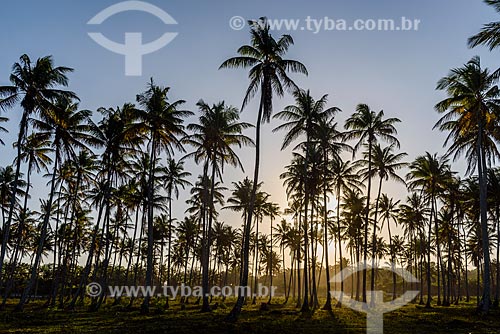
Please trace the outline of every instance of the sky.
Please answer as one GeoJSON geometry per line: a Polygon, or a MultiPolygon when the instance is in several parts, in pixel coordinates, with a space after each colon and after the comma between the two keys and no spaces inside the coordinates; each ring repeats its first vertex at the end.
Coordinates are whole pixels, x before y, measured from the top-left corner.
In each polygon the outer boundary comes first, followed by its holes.
{"type": "MultiPolygon", "coordinates": [[[[134,102],[136,94],[144,91],[151,76],[160,85],[171,87],[169,98],[186,100],[185,109],[194,111],[196,115],[186,123],[195,122],[197,114],[196,102],[200,99],[212,104],[222,100],[240,108],[248,84],[247,71],[242,69],[218,70],[219,65],[226,59],[235,55],[238,47],[249,42],[249,29],[235,30],[228,25],[233,16],[253,19],[264,16],[273,19],[319,19],[345,20],[352,23],[355,19],[395,19],[398,23],[401,17],[420,20],[418,31],[320,31],[315,33],[306,29],[272,31],[275,37],[289,33],[295,41],[286,57],[305,63],[310,75],[290,75],[301,88],[309,89],[315,98],[329,94],[329,105],[343,109],[336,119],[341,127],[359,103],[366,103],[375,111],[384,110],[387,117],[398,117],[402,121],[397,127],[402,151],[408,152],[408,162],[427,151],[443,153],[444,134],[432,129],[439,116],[433,106],[445,96],[443,92],[435,90],[436,82],[452,68],[460,66],[476,55],[480,55],[484,66],[496,69],[499,65],[499,51],[490,52],[484,48],[469,49],[466,42],[468,37],[477,32],[483,24],[500,19],[496,12],[478,0],[423,0],[419,1],[373,0],[298,1],[294,0],[169,1],[153,0],[148,1],[166,12],[177,21],[177,25],[166,25],[152,14],[136,11],[116,14],[98,26],[87,25],[88,21],[103,9],[120,2],[116,0],[68,0],[22,1],[3,0],[0,9],[0,85],[7,85],[12,64],[25,52],[33,59],[52,54],[57,65],[73,67],[69,88],[81,98],[80,108],[94,110],[100,107],[115,107],[127,102],[134,102]],[[100,32],[113,41],[123,43],[125,32],[141,32],[145,42],[154,41],[166,32],[178,32],[176,38],[161,50],[143,57],[142,76],[124,76],[124,56],[106,50],[88,36],[88,32],[100,32]]],[[[272,119],[271,124],[264,124],[261,163],[261,179],[264,183],[263,190],[271,194],[271,199],[286,208],[286,195],[279,175],[291,159],[291,149],[280,151],[283,134],[271,132],[280,122],[272,119]]],[[[18,128],[20,109],[15,108],[1,114],[12,119],[7,126],[11,133],[2,135],[7,146],[0,148],[0,165],[9,165],[15,156],[12,147],[18,128]]],[[[223,175],[226,186],[253,173],[254,150],[247,148],[238,151],[246,172],[227,167],[223,175]]],[[[48,196],[47,179],[38,178],[34,184],[32,203],[48,196]]],[[[241,113],[242,120],[255,123],[258,106],[253,100],[241,113]]],[[[406,195],[405,187],[389,183],[383,191],[403,200],[406,195]]],[[[189,193],[183,192],[173,208],[174,216],[182,219],[186,207],[183,203],[189,193]]],[[[234,226],[241,226],[239,216],[223,210],[221,220],[234,226]]],[[[294,101],[289,95],[274,100],[274,110],[279,111],[294,101]]],[[[201,173],[201,168],[190,161],[185,166],[193,174],[192,181],[201,173]]],[[[459,161],[452,166],[455,170],[464,172],[464,164],[459,161]]],[[[253,138],[254,130],[245,133],[253,138]]],[[[270,229],[267,221],[263,230],[270,229]]]]}

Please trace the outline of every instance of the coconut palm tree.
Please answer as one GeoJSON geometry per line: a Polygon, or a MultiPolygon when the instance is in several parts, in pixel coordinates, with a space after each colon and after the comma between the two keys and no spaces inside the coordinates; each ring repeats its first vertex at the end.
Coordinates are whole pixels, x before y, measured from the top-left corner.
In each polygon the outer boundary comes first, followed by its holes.
{"type": "MultiPolygon", "coordinates": [[[[12,66],[12,72],[10,76],[11,86],[0,86],[0,109],[5,110],[12,108],[19,102],[23,111],[21,117],[17,142],[17,148],[15,177],[12,194],[16,194],[19,184],[22,148],[28,133],[29,118],[37,114],[41,115],[46,113],[51,109],[51,105],[56,98],[77,99],[77,95],[72,92],[59,89],[59,87],[66,87],[68,84],[67,74],[74,70],[67,67],[55,67],[52,56],[48,56],[40,58],[33,64],[29,56],[25,54],[12,66]]],[[[9,238],[10,226],[16,200],[16,196],[13,195],[10,200],[8,215],[4,230],[0,255],[0,281],[3,270],[2,269],[4,261],[7,242],[9,238]]]]}
{"type": "MultiPolygon", "coordinates": [[[[368,231],[370,207],[372,164],[372,153],[374,145],[381,139],[399,148],[399,142],[395,136],[397,132],[394,125],[401,121],[396,118],[390,118],[384,119],[384,113],[382,110],[377,113],[371,110],[369,106],[365,104],[359,104],[356,108],[356,112],[349,118],[345,121],[345,129],[348,130],[345,135],[347,140],[357,139],[358,140],[354,148],[353,155],[361,146],[366,144],[367,148],[367,158],[368,156],[367,167],[368,178],[367,187],[367,202],[365,210],[363,263],[366,264],[368,249],[368,231]]],[[[363,302],[366,302],[366,270],[363,270],[362,295],[363,302]]]]}
{"type": "MultiPolygon", "coordinates": [[[[165,152],[168,157],[172,156],[175,149],[184,153],[184,149],[181,139],[186,136],[183,123],[185,118],[192,115],[193,112],[178,109],[185,101],[181,100],[170,102],[168,96],[170,88],[156,85],[151,78],[146,91],[138,95],[136,99],[142,110],[138,110],[138,117],[140,120],[136,127],[139,132],[144,133],[148,139],[149,158],[150,157],[147,193],[147,234],[148,246],[146,280],[146,285],[151,285],[153,276],[153,224],[154,214],[153,206],[155,195],[154,191],[155,189],[154,183],[155,175],[152,174],[156,169],[156,164],[162,152],[165,152]]],[[[141,308],[141,313],[149,313],[149,306],[150,296],[145,296],[141,308]]]]}
{"type": "Polygon", "coordinates": [[[178,200],[179,194],[179,186],[183,189],[187,186],[192,185],[186,178],[192,175],[191,173],[184,170],[184,160],[176,161],[172,158],[167,159],[165,174],[165,189],[167,190],[168,206],[169,210],[168,227],[168,233],[167,276],[167,285],[171,284],[170,283],[171,273],[171,255],[172,219],[172,206],[173,194],[178,200]]]}
{"type": "MultiPolygon", "coordinates": [[[[305,135],[305,155],[304,168],[308,169],[312,159],[311,151],[314,139],[314,135],[319,127],[319,123],[321,119],[329,119],[341,109],[336,107],[326,108],[327,99],[327,95],[323,95],[320,99],[316,100],[310,95],[310,91],[297,90],[293,93],[295,100],[295,104],[287,106],[284,110],[273,116],[286,122],[273,130],[274,131],[287,130],[282,145],[282,149],[286,148],[294,141],[300,138],[300,136],[305,135]]],[[[308,248],[308,218],[312,221],[312,217],[308,217],[309,199],[312,192],[307,187],[308,183],[306,181],[306,186],[304,194],[304,238],[306,250],[308,248]]],[[[308,272],[307,266],[308,262],[308,253],[305,251],[305,263],[306,267],[304,272],[305,290],[302,311],[309,311],[308,289],[309,283],[307,278],[308,272]]]]}
{"type": "MultiPolygon", "coordinates": [[[[252,221],[259,177],[261,132],[261,122],[269,122],[272,114],[274,94],[281,98],[285,92],[296,88],[295,83],[288,77],[288,72],[302,73],[307,75],[307,71],[304,65],[297,61],[282,58],[287,54],[289,48],[294,42],[291,36],[283,35],[277,40],[271,35],[269,25],[264,17],[256,21],[249,21],[251,38],[251,45],[244,45],[238,49],[239,56],[228,59],[221,64],[220,68],[250,68],[249,75],[250,82],[243,101],[242,110],[255,95],[260,91],[259,108],[257,116],[255,142],[256,146],[253,185],[248,216],[245,230],[243,250],[244,258],[240,286],[248,286],[249,248],[250,242],[249,238],[250,228],[252,221]]],[[[235,321],[241,312],[245,296],[240,295],[228,318],[235,321]]]]}
{"type": "Polygon", "coordinates": [[[48,228],[54,196],[56,183],[55,178],[60,164],[64,155],[68,159],[75,159],[78,151],[83,150],[89,150],[88,146],[98,146],[100,142],[89,133],[89,128],[93,123],[90,118],[91,112],[87,110],[82,110],[78,111],[78,103],[66,98],[59,98],[51,109],[44,112],[39,120],[33,120],[34,126],[40,133],[50,135],[54,152],[54,162],[49,197],[46,205],[47,209],[40,228],[40,237],[32,267],[29,281],[24,290],[16,309],[21,311],[34,285],[37,275],[38,269],[44,248],[44,244],[47,237],[48,228]]]}
{"type": "MultiPolygon", "coordinates": [[[[484,45],[488,47],[490,51],[499,47],[500,43],[500,22],[491,22],[483,26],[479,33],[474,35],[468,39],[468,45],[472,48],[480,45],[484,45]]],[[[490,6],[498,13],[500,13],[500,0],[484,0],[485,3],[490,6]]]]}
{"type": "Polygon", "coordinates": [[[391,268],[393,275],[393,291],[392,293],[394,301],[396,298],[396,273],[395,269],[396,259],[396,254],[397,254],[395,245],[393,245],[393,239],[391,231],[391,219],[397,227],[398,221],[397,219],[399,212],[398,206],[400,202],[400,200],[395,201],[386,194],[382,194],[380,198],[379,209],[381,215],[382,221],[381,225],[380,230],[382,230],[384,226],[384,222],[387,226],[389,239],[389,250],[391,258],[391,268]]]}
{"type": "MultiPolygon", "coordinates": [[[[321,170],[322,168],[323,212],[323,221],[328,222],[328,195],[335,193],[336,187],[331,188],[331,182],[333,178],[330,168],[331,160],[340,159],[340,154],[344,151],[352,151],[352,148],[347,144],[343,142],[343,133],[337,129],[337,123],[334,122],[334,118],[332,117],[329,119],[321,118],[318,123],[314,136],[314,139],[318,144],[321,149],[322,153],[321,170]]],[[[323,308],[325,310],[331,310],[331,292],[330,279],[328,243],[330,239],[328,235],[328,224],[324,222],[323,227],[323,242],[326,248],[324,253],[325,257],[327,292],[327,299],[323,308]]]]}
{"type": "MultiPolygon", "coordinates": [[[[23,146],[20,158],[28,164],[27,168],[26,189],[24,192],[24,202],[19,215],[20,219],[16,234],[14,250],[11,262],[11,281],[13,278],[13,273],[15,272],[17,263],[17,255],[20,251],[20,248],[22,244],[22,238],[25,233],[24,231],[25,223],[24,219],[29,217],[32,212],[28,210],[29,191],[31,186],[31,175],[34,170],[37,174],[43,171],[48,171],[48,165],[53,162],[48,154],[53,150],[49,147],[50,141],[48,136],[35,133],[28,136],[26,141],[23,146]]],[[[2,189],[2,204],[4,203],[4,199],[10,201],[10,198],[4,194],[5,190],[2,189]]],[[[8,293],[8,289],[5,289],[4,302],[5,303],[8,293]]],[[[2,205],[2,214],[4,209],[2,205]]],[[[5,219],[3,221],[5,224],[5,219]]]]}
{"type": "MultiPolygon", "coordinates": [[[[432,155],[426,151],[425,155],[417,157],[409,166],[410,170],[406,177],[409,181],[408,185],[411,190],[420,190],[427,196],[430,207],[428,237],[427,241],[428,245],[427,258],[427,298],[426,307],[431,308],[431,269],[430,264],[431,249],[430,245],[432,237],[433,221],[436,233],[438,228],[436,219],[437,215],[437,205],[436,201],[438,193],[443,190],[446,184],[446,180],[450,178],[452,174],[446,158],[442,157],[438,158],[436,154],[432,155]]],[[[438,253],[437,255],[439,259],[439,241],[436,239],[436,246],[438,253]]]]}
{"type": "MultiPolygon", "coordinates": [[[[187,157],[193,157],[196,163],[203,163],[203,177],[208,178],[208,169],[211,168],[211,184],[209,190],[210,198],[208,202],[208,210],[210,213],[208,219],[208,224],[203,223],[203,256],[202,260],[203,268],[203,302],[202,311],[206,312],[210,311],[209,300],[209,258],[211,242],[212,226],[214,208],[213,203],[214,186],[216,177],[222,180],[222,174],[226,163],[244,170],[240,160],[233,148],[233,145],[239,147],[253,145],[253,141],[242,133],[242,131],[253,126],[251,124],[239,121],[239,112],[235,107],[227,106],[224,101],[218,103],[211,106],[201,100],[197,103],[201,113],[198,124],[194,123],[188,125],[188,130],[194,132],[183,140],[194,147],[195,151],[187,155],[187,157]]],[[[205,219],[205,212],[202,217],[205,219]]]]}
{"type": "MultiPolygon", "coordinates": [[[[341,194],[349,190],[355,190],[360,191],[364,186],[356,170],[357,166],[348,161],[343,161],[341,157],[339,156],[333,158],[329,165],[329,169],[331,174],[331,178],[330,183],[335,192],[335,196],[337,200],[336,211],[336,236],[338,244],[339,256],[341,260],[343,256],[342,250],[341,221],[340,207],[341,194]]],[[[344,293],[343,261],[338,262],[340,263],[341,283],[341,293],[344,293]]],[[[337,307],[341,307],[341,303],[339,299],[337,307]]]]}
{"type": "Polygon", "coordinates": [[[490,254],[487,209],[487,169],[500,155],[496,145],[500,141],[499,120],[498,113],[500,109],[500,90],[497,84],[499,79],[500,72],[491,73],[488,69],[481,67],[480,58],[476,56],[461,68],[452,69],[448,75],[439,80],[437,89],[446,91],[448,97],[434,106],[437,111],[446,114],[436,123],[435,127],[442,131],[450,131],[444,145],[450,144],[448,151],[449,155],[453,154],[454,160],[458,159],[463,153],[466,157],[468,166],[467,173],[471,173],[477,166],[480,192],[480,213],[481,233],[483,245],[484,269],[483,274],[484,282],[483,297],[481,306],[483,312],[489,312],[490,296],[490,254]]]}
{"type": "MultiPolygon", "coordinates": [[[[377,239],[377,217],[378,213],[383,181],[390,179],[405,184],[405,180],[397,174],[398,170],[406,167],[407,163],[400,161],[408,154],[404,153],[394,153],[395,143],[383,148],[379,144],[374,144],[371,158],[365,155],[364,159],[359,162],[365,166],[369,165],[367,160],[371,159],[372,167],[369,171],[367,167],[360,170],[361,173],[365,179],[372,178],[377,174],[379,181],[377,196],[375,204],[373,225],[372,244],[372,254],[375,254],[375,250],[377,239]]],[[[371,276],[371,283],[370,287],[372,292],[371,303],[374,303],[375,279],[375,257],[372,257],[371,276]]]]}

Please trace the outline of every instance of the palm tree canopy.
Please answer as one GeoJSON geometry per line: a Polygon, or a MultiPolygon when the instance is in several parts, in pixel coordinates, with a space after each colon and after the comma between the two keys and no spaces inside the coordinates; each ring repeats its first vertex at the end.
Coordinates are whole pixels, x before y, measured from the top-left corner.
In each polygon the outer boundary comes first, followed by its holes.
{"type": "Polygon", "coordinates": [[[468,165],[467,173],[473,172],[478,158],[477,153],[477,141],[481,140],[489,164],[500,156],[496,144],[500,139],[499,121],[500,103],[500,91],[497,84],[500,74],[499,70],[492,73],[486,68],[481,68],[480,58],[475,56],[463,67],[452,69],[449,74],[438,81],[437,89],[446,91],[448,97],[436,104],[435,108],[439,112],[444,114],[434,127],[442,131],[449,131],[444,146],[449,144],[448,155],[454,154],[454,160],[465,154],[468,165]],[[483,126],[483,136],[479,138],[480,121],[483,126]]]}
{"type": "Polygon", "coordinates": [[[281,97],[287,91],[295,90],[297,86],[288,76],[287,72],[291,72],[308,74],[306,67],[300,62],[293,60],[283,59],[289,48],[294,42],[290,35],[283,35],[276,41],[270,32],[270,27],[265,17],[258,20],[252,20],[248,21],[250,28],[251,40],[251,44],[241,46],[238,50],[239,56],[228,59],[221,64],[220,69],[225,68],[250,68],[249,75],[250,83],[247,89],[242,106],[242,110],[255,95],[260,87],[261,93],[261,105],[263,109],[262,122],[269,122],[271,117],[273,108],[272,103],[274,93],[281,97]]]}

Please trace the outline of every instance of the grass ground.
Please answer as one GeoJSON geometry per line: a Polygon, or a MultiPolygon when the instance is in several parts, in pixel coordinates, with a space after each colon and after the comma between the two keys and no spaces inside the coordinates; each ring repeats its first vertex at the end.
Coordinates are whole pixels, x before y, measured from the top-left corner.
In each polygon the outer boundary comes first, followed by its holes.
{"type": "MultiPolygon", "coordinates": [[[[302,314],[290,305],[280,305],[278,300],[267,311],[260,311],[258,306],[246,306],[242,315],[237,323],[228,323],[223,320],[230,309],[231,303],[220,306],[211,313],[200,313],[197,305],[190,304],[185,310],[180,310],[180,305],[171,303],[170,308],[166,310],[160,307],[152,309],[151,315],[140,315],[138,306],[129,310],[119,306],[106,305],[98,312],[90,313],[83,307],[73,312],[42,308],[42,303],[30,303],[22,314],[12,312],[13,304],[9,305],[6,310],[0,312],[0,333],[31,333],[35,334],[50,333],[117,333],[121,334],[138,333],[187,333],[191,334],[234,333],[366,333],[365,316],[346,308],[335,308],[332,315],[328,311],[317,310],[311,314],[302,314]]],[[[426,309],[416,305],[408,305],[384,316],[384,333],[500,333],[500,310],[494,309],[489,316],[480,316],[475,313],[474,303],[455,306],[426,309]]]]}

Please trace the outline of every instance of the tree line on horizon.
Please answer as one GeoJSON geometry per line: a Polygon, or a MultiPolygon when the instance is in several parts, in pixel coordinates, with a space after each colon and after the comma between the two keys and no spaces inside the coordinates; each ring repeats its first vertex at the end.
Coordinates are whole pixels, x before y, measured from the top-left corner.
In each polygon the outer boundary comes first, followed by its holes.
{"type": "MultiPolygon", "coordinates": [[[[66,89],[73,69],[55,65],[50,55],[33,61],[25,54],[12,67],[9,86],[0,86],[0,109],[7,112],[13,109],[21,113],[14,161],[0,168],[0,192],[2,219],[0,259],[0,289],[3,307],[16,291],[20,292],[16,310],[21,311],[43,282],[47,297],[46,305],[72,309],[85,301],[85,285],[98,281],[103,287],[119,282],[125,285],[184,284],[200,284],[206,294],[212,285],[229,283],[229,275],[242,286],[256,285],[263,276],[271,286],[281,275],[286,297],[297,290],[296,304],[304,313],[320,307],[332,310],[331,268],[341,271],[354,263],[389,260],[394,267],[404,267],[422,280],[420,302],[431,308],[434,292],[439,306],[460,302],[463,285],[469,300],[469,268],[476,267],[478,307],[483,313],[499,303],[500,269],[500,169],[495,166],[500,138],[500,70],[489,71],[476,56],[461,67],[451,69],[435,86],[447,96],[434,107],[442,116],[433,128],[448,133],[445,155],[424,152],[412,161],[406,161],[406,153],[401,151],[396,131],[400,120],[361,103],[341,126],[335,120],[340,108],[328,105],[328,96],[313,97],[310,91],[297,87],[290,74],[308,74],[305,64],[285,58],[294,41],[288,34],[275,40],[264,18],[250,22],[250,44],[239,47],[238,55],[223,62],[219,68],[249,68],[249,85],[240,110],[221,101],[210,103],[199,100],[196,113],[183,109],[184,100],[169,100],[170,89],[150,81],[144,91],[120,107],[81,111],[77,94],[66,89]],[[260,179],[261,125],[273,119],[281,121],[274,131],[284,133],[282,149],[293,146],[292,159],[281,174],[289,205],[282,209],[269,198],[260,179]],[[223,183],[223,168],[243,168],[236,149],[246,146],[255,147],[254,174],[230,185],[223,183]],[[41,199],[37,209],[29,200],[34,177],[48,177],[47,197],[41,199]],[[182,188],[190,191],[185,217],[173,217],[172,209],[182,188]],[[404,183],[408,190],[407,198],[390,198],[383,190],[388,181],[404,183]],[[241,121],[239,115],[253,98],[259,99],[255,125],[241,121]],[[219,220],[220,210],[231,210],[241,213],[240,229],[219,220]],[[273,115],[274,100],[289,93],[295,102],[273,115]],[[468,169],[463,177],[454,172],[450,161],[465,157],[468,169]],[[195,180],[183,166],[189,158],[202,168],[195,180]],[[271,220],[270,234],[258,230],[263,219],[271,220]],[[400,225],[405,235],[393,235],[392,227],[400,225]],[[333,244],[336,255],[332,263],[327,250],[333,244]],[[243,134],[248,129],[255,129],[255,139],[243,134]],[[325,291],[325,304],[321,306],[319,291],[325,291]],[[326,289],[319,289],[323,269],[326,289]],[[384,228],[388,231],[388,241],[379,235],[384,228]],[[196,122],[185,124],[189,116],[197,116],[196,122]],[[333,209],[328,204],[333,197],[337,203],[333,209]]],[[[375,291],[378,277],[374,266],[351,277],[351,293],[364,302],[370,300],[368,291],[375,291]]],[[[494,49],[500,44],[499,23],[490,23],[477,35],[469,39],[470,46],[484,44],[494,49]]],[[[227,319],[236,321],[247,299],[239,295],[227,319]]],[[[89,309],[97,311],[106,300],[105,294],[90,299],[89,309]]],[[[206,295],[198,301],[203,312],[211,311],[211,297],[206,295]]],[[[146,296],[140,301],[142,313],[149,312],[152,297],[146,296]]],[[[400,293],[395,272],[392,276],[393,299],[400,293]]],[[[500,0],[485,0],[500,13],[500,0]]]]}

